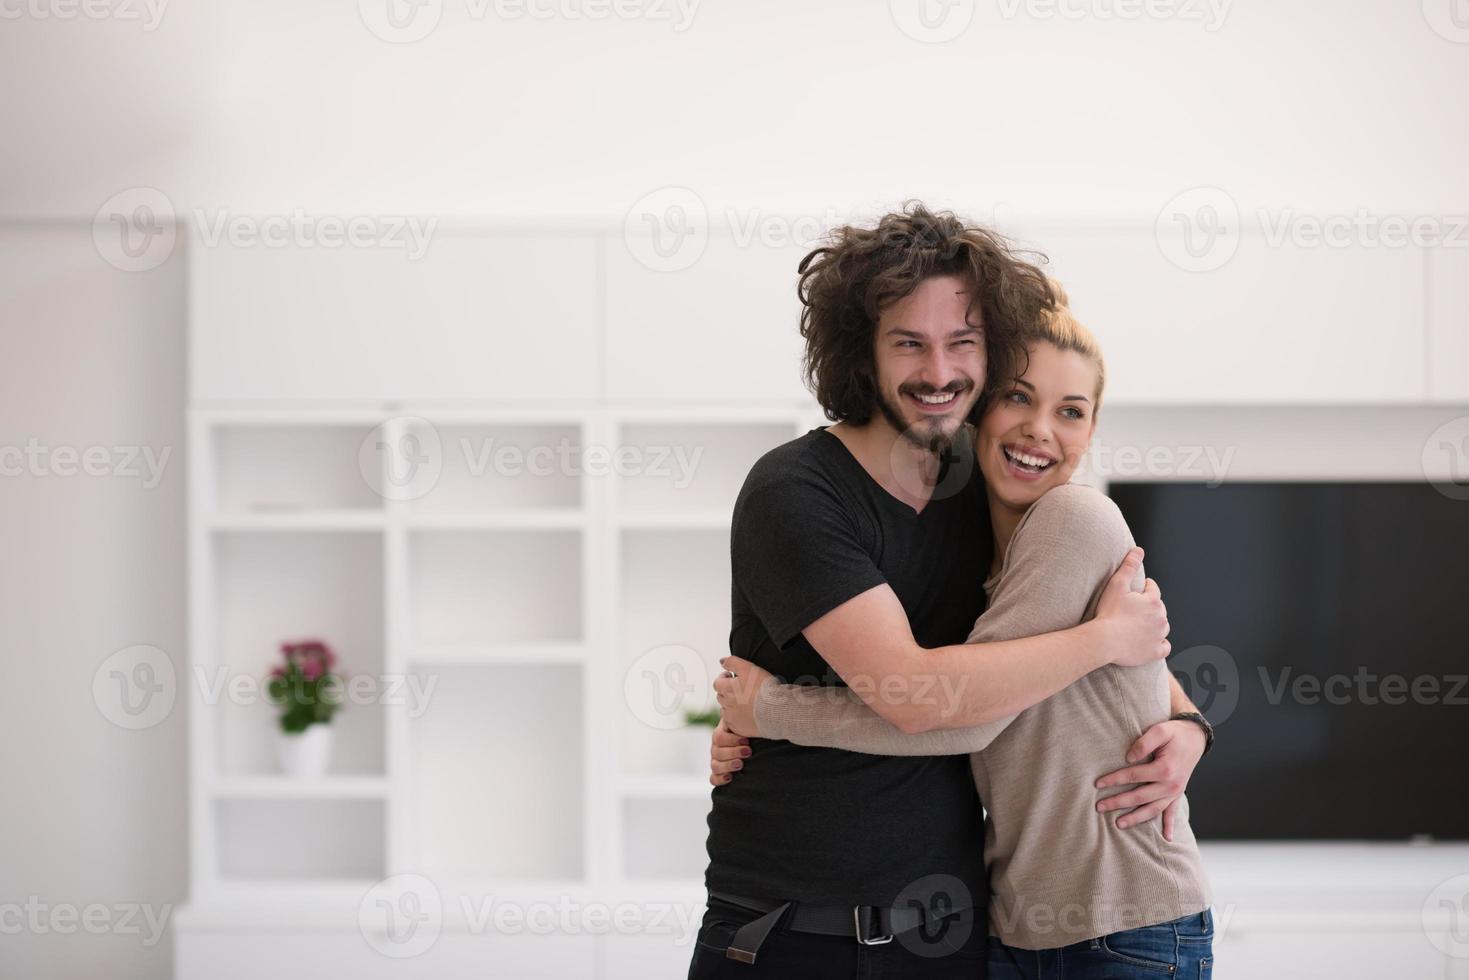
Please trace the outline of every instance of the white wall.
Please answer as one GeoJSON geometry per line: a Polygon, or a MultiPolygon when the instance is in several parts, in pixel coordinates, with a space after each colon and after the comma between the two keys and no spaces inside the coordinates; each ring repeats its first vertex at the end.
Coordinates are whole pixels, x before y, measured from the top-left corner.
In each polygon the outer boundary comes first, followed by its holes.
{"type": "MultiPolygon", "coordinates": [[[[686,184],[718,212],[728,207],[800,214],[883,207],[911,195],[975,211],[1002,204],[1030,211],[1154,214],[1175,192],[1201,184],[1220,185],[1247,207],[1469,211],[1469,186],[1462,178],[1469,137],[1457,95],[1469,86],[1467,49],[1433,31],[1427,13],[1447,12],[1451,0],[1226,0],[1222,27],[1185,19],[1044,18],[1045,0],[987,0],[956,5],[974,12],[967,30],[947,44],[922,44],[901,32],[889,10],[913,8],[919,0],[702,0],[682,33],[669,22],[496,17],[492,0],[444,0],[438,29],[416,44],[388,44],[368,31],[358,10],[378,11],[388,0],[153,1],[167,4],[157,30],[115,21],[6,20],[0,79],[10,96],[0,108],[0,214],[91,215],[108,196],[138,183],[160,187],[182,208],[409,212],[448,216],[619,219],[639,196],[666,184],[686,184]]],[[[1063,0],[1068,10],[1113,10],[1114,0],[1063,0]]],[[[554,0],[578,10],[590,0],[554,0]]]]}
{"type": "MultiPolygon", "coordinates": [[[[0,901],[27,905],[32,895],[50,911],[104,904],[118,923],[126,906],[149,906],[158,917],[184,899],[186,886],[186,759],[182,702],[156,726],[133,732],[113,725],[93,698],[93,676],[111,653],[138,644],[154,645],[182,662],[185,631],[183,408],[185,323],[182,261],[176,259],[145,275],[123,274],[101,261],[86,227],[0,225],[0,447],[148,447],[156,454],[171,450],[156,487],[148,477],[71,475],[65,458],[35,466],[7,455],[0,464],[26,467],[25,475],[0,475],[0,772],[5,776],[0,811],[0,901]]],[[[148,947],[145,935],[63,933],[49,926],[0,937],[0,974],[19,977],[107,976],[111,980],[150,980],[170,974],[169,936],[148,947]]]]}

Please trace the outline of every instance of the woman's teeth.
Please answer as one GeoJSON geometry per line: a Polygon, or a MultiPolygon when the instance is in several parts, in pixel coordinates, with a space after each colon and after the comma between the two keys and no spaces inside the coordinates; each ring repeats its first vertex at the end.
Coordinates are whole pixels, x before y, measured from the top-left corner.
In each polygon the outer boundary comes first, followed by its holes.
{"type": "Polygon", "coordinates": [[[1034,456],[1023,452],[1010,450],[1002,447],[1002,451],[1007,459],[1018,468],[1028,473],[1039,473],[1044,471],[1056,461],[1044,457],[1034,456]]]}

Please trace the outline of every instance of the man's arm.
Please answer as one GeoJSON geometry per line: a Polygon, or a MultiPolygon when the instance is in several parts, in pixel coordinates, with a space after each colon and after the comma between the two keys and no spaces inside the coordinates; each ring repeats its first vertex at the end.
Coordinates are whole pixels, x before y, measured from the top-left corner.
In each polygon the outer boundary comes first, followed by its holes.
{"type": "Polygon", "coordinates": [[[802,634],[825,661],[876,713],[905,733],[916,733],[939,728],[964,728],[1005,719],[1053,694],[1108,662],[1131,667],[1167,656],[1167,617],[1156,584],[1148,581],[1143,592],[1128,591],[1141,562],[1141,550],[1132,551],[1107,586],[1095,619],[1078,626],[1021,639],[959,644],[928,650],[916,643],[904,608],[873,562],[846,507],[827,484],[802,472],[768,471],[761,460],[736,505],[731,535],[731,556],[735,582],[778,647],[802,634]]]}
{"type": "Polygon", "coordinates": [[[1132,666],[1159,660],[1169,653],[1167,618],[1156,583],[1148,580],[1142,593],[1128,590],[1141,565],[1142,549],[1132,549],[1106,586],[1095,619],[1074,627],[1027,638],[924,649],[914,641],[905,611],[889,586],[876,586],[824,614],[803,631],[808,641],[872,710],[904,733],[978,726],[1010,717],[1054,694],[1094,670],[1109,663],[1132,666]]]}

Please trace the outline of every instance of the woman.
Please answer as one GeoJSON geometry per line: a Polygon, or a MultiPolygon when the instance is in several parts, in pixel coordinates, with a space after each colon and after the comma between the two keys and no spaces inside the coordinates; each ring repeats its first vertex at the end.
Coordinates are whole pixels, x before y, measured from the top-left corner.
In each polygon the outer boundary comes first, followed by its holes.
{"type": "MultiPolygon", "coordinates": [[[[904,735],[848,690],[781,685],[753,663],[731,657],[724,664],[737,675],[715,682],[729,729],[762,737],[881,755],[938,755],[970,753],[973,775],[988,812],[985,853],[990,879],[990,976],[1001,978],[1076,977],[1209,977],[1213,963],[1209,889],[1183,803],[1167,835],[1157,821],[1139,830],[1122,830],[1098,808],[1101,800],[1131,788],[1097,789],[1096,781],[1147,727],[1170,716],[1167,671],[1162,662],[1134,668],[1104,667],[1021,714],[976,728],[904,735]]],[[[1092,617],[1102,587],[1134,542],[1117,506],[1095,489],[1068,482],[1091,442],[1106,372],[1096,339],[1070,314],[1060,290],[1060,307],[1023,336],[1029,356],[1021,374],[991,400],[976,431],[976,454],[986,482],[996,546],[985,587],[990,602],[967,641],[985,643],[1069,628],[1092,617]]],[[[738,775],[738,743],[716,741],[714,773],[738,775]]]]}

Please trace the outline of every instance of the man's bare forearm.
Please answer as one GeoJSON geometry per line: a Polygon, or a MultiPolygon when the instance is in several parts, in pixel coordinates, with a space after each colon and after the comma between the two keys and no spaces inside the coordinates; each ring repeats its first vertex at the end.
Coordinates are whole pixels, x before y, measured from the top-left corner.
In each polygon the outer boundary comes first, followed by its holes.
{"type": "Polygon", "coordinates": [[[914,645],[894,656],[880,678],[848,678],[848,683],[873,710],[902,731],[910,734],[987,724],[1011,716],[1042,701],[1109,662],[1105,628],[1093,620],[1073,628],[1019,639],[985,643],[970,643],[927,649],[914,645]]]}

